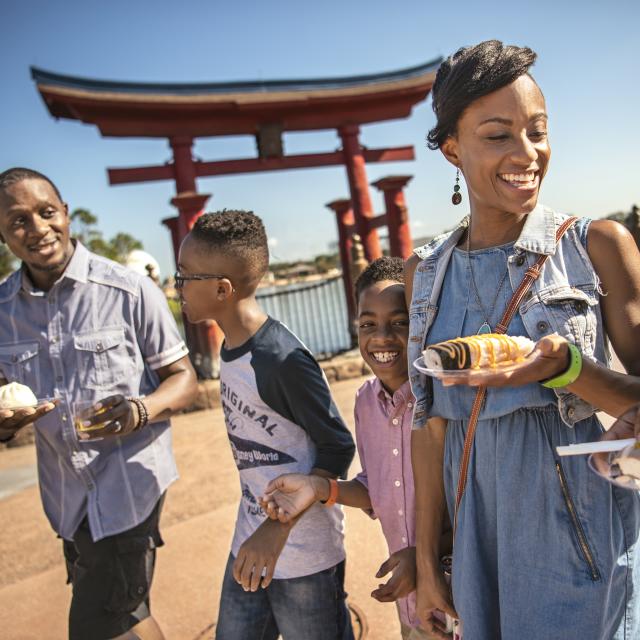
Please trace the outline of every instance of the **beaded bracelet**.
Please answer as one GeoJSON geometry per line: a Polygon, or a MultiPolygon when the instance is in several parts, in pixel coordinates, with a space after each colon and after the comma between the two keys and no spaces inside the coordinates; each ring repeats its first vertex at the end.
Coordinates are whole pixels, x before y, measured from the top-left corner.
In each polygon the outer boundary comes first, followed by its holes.
{"type": "Polygon", "coordinates": [[[134,397],[130,397],[126,400],[135,404],[138,410],[139,417],[138,422],[134,428],[134,431],[141,429],[148,423],[149,417],[148,411],[142,399],[134,397]]]}

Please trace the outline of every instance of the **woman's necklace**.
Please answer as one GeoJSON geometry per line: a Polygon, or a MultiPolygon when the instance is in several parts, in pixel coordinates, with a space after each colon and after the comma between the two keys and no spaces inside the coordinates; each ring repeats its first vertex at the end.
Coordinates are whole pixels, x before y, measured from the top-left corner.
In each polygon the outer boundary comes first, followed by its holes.
{"type": "MultiPolygon", "coordinates": [[[[481,312],[484,321],[478,330],[476,334],[486,334],[494,332],[489,322],[490,318],[483,305],[481,299],[475,280],[470,257],[470,223],[467,232],[466,246],[468,267],[470,273],[472,286],[476,300],[481,312]]],[[[508,262],[498,286],[493,301],[489,308],[494,309],[503,285],[508,274],[508,262]]]]}

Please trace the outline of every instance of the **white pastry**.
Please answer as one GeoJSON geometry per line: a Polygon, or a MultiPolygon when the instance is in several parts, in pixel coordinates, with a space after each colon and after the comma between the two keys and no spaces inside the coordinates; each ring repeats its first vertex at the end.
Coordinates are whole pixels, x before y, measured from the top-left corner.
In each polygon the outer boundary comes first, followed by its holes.
{"type": "Polygon", "coordinates": [[[36,397],[29,387],[16,382],[13,382],[0,387],[0,409],[11,409],[25,407],[36,406],[38,402],[36,397]]]}
{"type": "Polygon", "coordinates": [[[521,361],[534,350],[535,345],[529,338],[522,336],[509,336],[501,334],[481,334],[446,341],[428,346],[423,352],[424,361],[427,367],[434,370],[451,370],[485,368],[506,365],[521,361]]]}

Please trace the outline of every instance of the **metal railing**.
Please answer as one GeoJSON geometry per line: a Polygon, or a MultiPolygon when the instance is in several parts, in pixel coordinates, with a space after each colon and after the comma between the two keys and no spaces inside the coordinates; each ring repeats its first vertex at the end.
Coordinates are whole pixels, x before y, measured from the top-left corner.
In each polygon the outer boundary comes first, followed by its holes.
{"type": "Polygon", "coordinates": [[[348,313],[341,276],[337,276],[311,284],[304,283],[261,289],[256,296],[261,306],[269,315],[282,322],[295,333],[318,359],[325,359],[344,351],[349,350],[352,346],[348,323],[348,313]]]}

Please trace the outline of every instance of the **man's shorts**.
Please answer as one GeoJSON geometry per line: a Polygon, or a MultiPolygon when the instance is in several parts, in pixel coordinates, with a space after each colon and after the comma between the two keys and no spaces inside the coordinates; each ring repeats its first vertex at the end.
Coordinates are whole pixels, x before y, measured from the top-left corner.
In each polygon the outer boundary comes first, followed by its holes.
{"type": "Polygon", "coordinates": [[[69,583],[73,584],[73,593],[69,617],[69,640],[107,640],[123,634],[150,615],[149,593],[155,564],[155,550],[163,544],[159,531],[159,520],[164,496],[162,496],[147,519],[128,531],[93,542],[86,517],[75,532],[73,541],[63,541],[69,583]]]}

